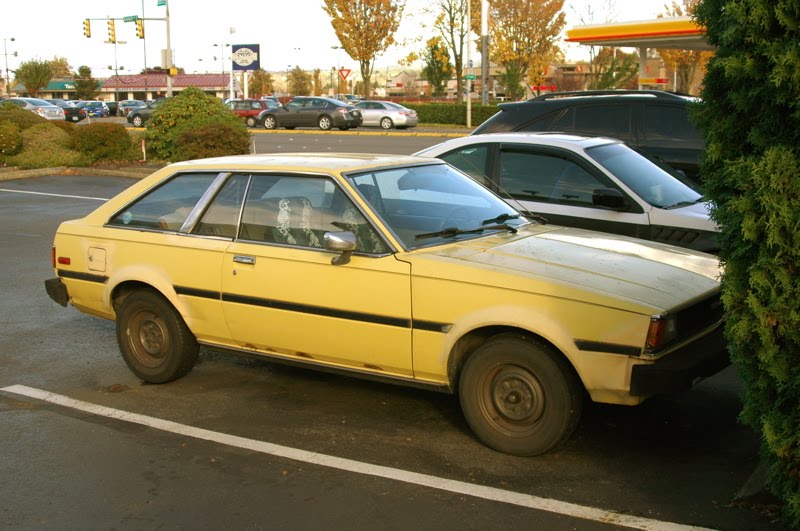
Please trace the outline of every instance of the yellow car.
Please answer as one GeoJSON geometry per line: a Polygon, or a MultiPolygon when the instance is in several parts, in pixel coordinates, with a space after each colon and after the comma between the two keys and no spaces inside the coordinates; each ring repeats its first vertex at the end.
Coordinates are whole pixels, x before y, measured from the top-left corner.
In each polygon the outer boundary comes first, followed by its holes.
{"type": "Polygon", "coordinates": [[[517,455],[534,455],[548,451],[568,437],[578,422],[586,394],[597,402],[636,405],[653,394],[688,388],[698,377],[709,376],[729,364],[723,341],[718,260],[710,255],[645,241],[551,225],[527,219],[483,186],[440,160],[407,156],[348,154],[274,154],[198,160],[170,165],[127,189],[84,218],[62,223],[55,236],[53,258],[56,277],[44,283],[54,301],[117,323],[117,339],[125,362],[140,379],[156,384],[186,376],[195,364],[201,345],[274,358],[285,362],[458,394],[465,417],[478,437],[493,449],[517,455]]]}

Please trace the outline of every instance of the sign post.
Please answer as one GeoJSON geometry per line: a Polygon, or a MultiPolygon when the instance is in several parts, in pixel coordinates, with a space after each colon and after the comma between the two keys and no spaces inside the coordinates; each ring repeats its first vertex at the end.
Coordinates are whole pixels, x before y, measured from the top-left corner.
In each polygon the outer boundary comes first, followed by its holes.
{"type": "Polygon", "coordinates": [[[232,45],[232,76],[234,70],[244,71],[242,80],[244,96],[246,99],[249,95],[247,79],[247,72],[260,69],[260,44],[249,44],[243,45],[239,45],[232,45]]]}

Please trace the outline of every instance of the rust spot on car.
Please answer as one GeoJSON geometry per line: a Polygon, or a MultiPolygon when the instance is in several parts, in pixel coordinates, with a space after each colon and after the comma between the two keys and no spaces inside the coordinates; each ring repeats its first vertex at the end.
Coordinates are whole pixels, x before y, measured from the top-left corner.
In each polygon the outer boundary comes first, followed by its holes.
{"type": "Polygon", "coordinates": [[[368,364],[364,364],[363,367],[372,370],[381,371],[385,370],[382,367],[374,365],[368,364]]]}
{"type": "Polygon", "coordinates": [[[315,359],[310,354],[303,352],[296,352],[295,355],[302,358],[311,359],[315,359]]]}

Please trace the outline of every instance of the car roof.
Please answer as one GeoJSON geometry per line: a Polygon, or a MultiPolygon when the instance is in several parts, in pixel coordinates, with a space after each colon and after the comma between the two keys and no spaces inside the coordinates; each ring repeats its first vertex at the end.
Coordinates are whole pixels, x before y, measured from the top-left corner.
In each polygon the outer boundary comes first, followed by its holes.
{"type": "Polygon", "coordinates": [[[255,154],[192,160],[173,164],[167,167],[178,171],[185,170],[214,169],[234,171],[239,170],[255,171],[260,170],[282,169],[318,173],[329,173],[333,171],[343,173],[417,164],[438,164],[442,162],[438,159],[405,155],[353,153],[274,153],[272,154],[255,154]]]}
{"type": "MultiPolygon", "coordinates": [[[[554,132],[502,132],[500,133],[493,133],[477,134],[450,140],[438,145],[451,147],[474,144],[482,142],[509,143],[525,143],[535,145],[564,148],[572,150],[579,149],[585,149],[600,145],[615,143],[623,143],[619,140],[606,137],[590,137],[573,134],[554,132]]],[[[423,154],[429,150],[425,149],[419,152],[423,154]]]]}

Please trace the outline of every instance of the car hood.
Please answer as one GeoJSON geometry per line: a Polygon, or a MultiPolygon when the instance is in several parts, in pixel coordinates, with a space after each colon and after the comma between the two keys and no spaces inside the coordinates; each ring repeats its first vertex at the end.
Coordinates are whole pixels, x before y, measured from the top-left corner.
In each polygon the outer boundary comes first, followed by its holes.
{"type": "Polygon", "coordinates": [[[671,209],[652,208],[649,214],[651,225],[659,225],[679,227],[698,230],[703,230],[711,232],[718,232],[719,229],[715,223],[709,216],[710,202],[700,202],[698,203],[671,209]]]}
{"type": "MultiPolygon", "coordinates": [[[[614,306],[633,311],[664,311],[677,308],[719,290],[721,267],[716,257],[686,249],[652,242],[580,229],[549,226],[524,227],[515,235],[504,233],[423,250],[423,253],[470,266],[462,269],[462,273],[479,266],[479,276],[472,280],[503,286],[513,289],[544,293],[607,305],[615,299],[614,306]]],[[[426,274],[423,266],[415,269],[417,273],[426,274]]]]}

